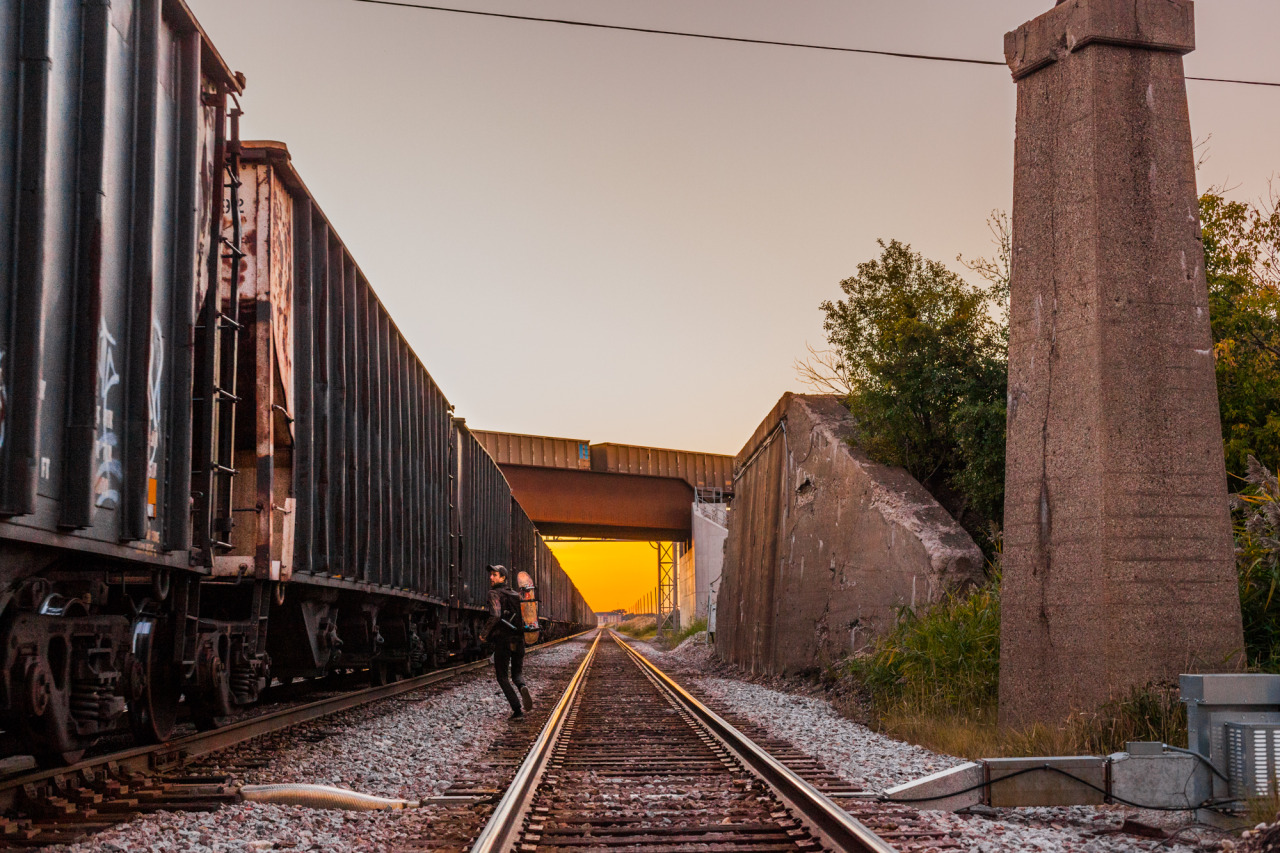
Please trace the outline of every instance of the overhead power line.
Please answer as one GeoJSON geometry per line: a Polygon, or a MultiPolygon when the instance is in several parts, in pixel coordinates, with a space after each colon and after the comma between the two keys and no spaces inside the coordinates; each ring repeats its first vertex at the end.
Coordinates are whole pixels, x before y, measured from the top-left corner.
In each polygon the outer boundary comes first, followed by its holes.
{"type": "MultiPolygon", "coordinates": [[[[1006,67],[1006,62],[971,58],[814,44],[639,27],[583,21],[412,3],[404,0],[352,0],[355,2],[425,11],[441,12],[511,20],[546,23],[587,28],[716,41],[794,48],[831,52],[850,53],[939,62],[1006,67]]],[[[1280,87],[1280,82],[1276,82],[1187,76],[1187,80],[1273,87],[1280,87]]]]}
{"type": "Polygon", "coordinates": [[[1192,76],[1187,76],[1186,79],[1191,80],[1207,82],[1212,82],[1271,87],[1280,87],[1280,83],[1276,82],[1248,80],[1192,76]]]}
{"type": "Polygon", "coordinates": [[[866,54],[933,61],[961,63],[980,65],[1005,66],[1004,62],[986,60],[846,47],[821,45],[678,31],[532,16],[409,3],[401,0],[354,0],[357,2],[429,11],[436,11],[515,20],[549,23],[580,27],[709,40],[849,53],[866,54]]]}

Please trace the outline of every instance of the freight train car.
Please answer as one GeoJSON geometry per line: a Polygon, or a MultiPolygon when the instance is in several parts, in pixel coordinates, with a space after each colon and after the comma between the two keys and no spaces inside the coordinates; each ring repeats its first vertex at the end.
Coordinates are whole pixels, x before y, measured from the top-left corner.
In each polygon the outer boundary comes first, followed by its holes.
{"type": "Polygon", "coordinates": [[[536,585],[542,640],[558,639],[576,628],[592,624],[586,617],[587,610],[585,600],[570,580],[546,542],[539,534],[535,526],[518,502],[512,499],[511,566],[514,572],[528,572],[536,585]],[[561,593],[568,590],[567,599],[561,593]]]}
{"type": "MultiPolygon", "coordinates": [[[[513,565],[513,554],[545,548],[496,464],[440,391],[413,352],[292,165],[284,144],[244,143],[241,156],[242,224],[246,266],[239,287],[241,330],[238,389],[236,504],[249,520],[234,527],[229,550],[218,557],[204,591],[205,610],[216,597],[229,637],[228,674],[249,667],[261,607],[251,591],[271,584],[265,643],[257,647],[276,679],[312,676],[337,668],[369,670],[375,681],[417,673],[452,657],[475,653],[478,631],[486,616],[489,564],[513,565]]],[[[542,614],[564,634],[576,618],[572,584],[555,562],[542,614]]],[[[220,687],[220,714],[257,698],[251,680],[227,677],[220,687]]]]}
{"type": "MultiPolygon", "coordinates": [[[[369,669],[378,680],[419,671],[467,645],[469,637],[457,620],[458,612],[481,604],[458,572],[459,541],[475,496],[463,468],[483,466],[480,460],[462,461],[466,444],[455,427],[450,404],[409,347],[350,254],[291,165],[284,145],[244,145],[240,178],[245,189],[238,215],[246,253],[238,294],[243,325],[240,335],[237,385],[235,522],[226,552],[218,556],[204,597],[217,599],[231,650],[228,671],[244,670],[259,658],[269,663],[273,677],[284,679],[320,674],[336,668],[369,669]],[[262,638],[254,633],[260,620],[271,626],[262,638]]],[[[221,712],[256,699],[252,681],[225,679],[218,687],[221,712]]]]}
{"type": "Polygon", "coordinates": [[[217,459],[215,378],[199,374],[218,335],[204,335],[192,346],[197,318],[231,327],[234,317],[210,317],[230,283],[237,246],[223,237],[217,212],[235,196],[235,99],[242,87],[181,2],[154,0],[87,4],[0,0],[0,270],[0,545],[0,727],[20,745],[70,761],[102,733],[132,725],[146,738],[167,734],[178,701],[178,671],[194,670],[196,582],[206,572],[214,491],[201,480],[217,459]]]}
{"type": "MultiPolygon", "coordinates": [[[[476,649],[490,562],[509,562],[513,517],[510,489],[411,350],[290,164],[281,145],[240,146],[237,98],[245,82],[223,62],[181,0],[119,0],[108,5],[0,0],[0,222],[0,327],[0,720],[5,754],[34,751],[52,760],[72,761],[103,734],[130,728],[144,741],[168,738],[183,702],[198,725],[213,725],[273,682],[343,670],[368,670],[375,680],[413,673],[476,649]]],[[[568,579],[555,575],[544,614],[561,625],[584,624],[568,579]]]]}

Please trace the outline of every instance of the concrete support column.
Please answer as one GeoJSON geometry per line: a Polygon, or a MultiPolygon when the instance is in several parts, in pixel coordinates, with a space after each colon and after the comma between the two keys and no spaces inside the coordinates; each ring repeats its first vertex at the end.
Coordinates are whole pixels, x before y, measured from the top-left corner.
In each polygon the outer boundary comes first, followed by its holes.
{"type": "Polygon", "coordinates": [[[1067,0],[1005,37],[1005,50],[1017,87],[1006,504],[1000,700],[1001,723],[1057,722],[1074,709],[1091,709],[1137,685],[1187,672],[1238,668],[1243,642],[1235,573],[1182,55],[1194,49],[1193,4],[1187,0],[1067,0]]]}

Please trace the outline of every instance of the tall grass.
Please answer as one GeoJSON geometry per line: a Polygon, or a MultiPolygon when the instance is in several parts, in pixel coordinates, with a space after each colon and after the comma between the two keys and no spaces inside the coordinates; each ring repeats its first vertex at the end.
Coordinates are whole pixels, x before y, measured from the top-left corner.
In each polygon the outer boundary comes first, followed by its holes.
{"type": "Polygon", "coordinates": [[[929,610],[918,613],[908,608],[900,609],[896,626],[867,651],[844,662],[837,677],[850,677],[868,694],[872,724],[885,733],[947,753],[968,756],[988,752],[996,724],[1000,623],[998,575],[967,595],[950,593],[929,610]]]}
{"type": "Polygon", "coordinates": [[[674,648],[678,646],[686,640],[696,634],[707,630],[707,620],[704,618],[698,618],[693,620],[687,625],[669,636],[665,641],[668,648],[674,648]]]}
{"type": "Polygon", "coordinates": [[[847,661],[848,671],[862,682],[884,712],[895,706],[926,708],[934,713],[978,718],[997,701],[1000,628],[999,580],[997,576],[968,595],[949,593],[938,603],[920,615],[908,608],[901,608],[894,630],[876,642],[868,652],[847,661]]]}
{"type": "Polygon", "coordinates": [[[883,732],[942,752],[968,758],[1060,754],[1103,754],[1121,749],[1128,740],[1155,740],[1177,744],[1186,742],[1186,720],[1176,684],[1148,684],[1110,701],[1094,712],[1072,714],[1060,727],[1037,725],[1018,731],[998,727],[999,628],[1000,624],[999,571],[994,566],[990,580],[970,593],[953,593],[922,613],[903,609],[894,628],[867,652],[844,662],[840,675],[858,681],[869,698],[872,723],[883,732]]]}
{"type": "MultiPolygon", "coordinates": [[[[884,732],[943,752],[965,757],[1064,754],[1102,754],[1121,749],[1129,740],[1151,740],[1180,745],[1186,744],[1186,714],[1175,682],[1155,682],[1136,687],[1089,713],[1073,713],[1060,726],[1036,726],[1015,732],[997,726],[1000,633],[1000,575],[998,562],[990,567],[990,580],[967,594],[952,594],[922,613],[903,608],[893,629],[866,652],[838,664],[830,673],[837,679],[853,681],[867,697],[872,724],[884,732]]],[[[1280,673],[1280,477],[1249,457],[1246,488],[1234,498],[1235,542],[1247,659],[1250,669],[1280,673]]]]}

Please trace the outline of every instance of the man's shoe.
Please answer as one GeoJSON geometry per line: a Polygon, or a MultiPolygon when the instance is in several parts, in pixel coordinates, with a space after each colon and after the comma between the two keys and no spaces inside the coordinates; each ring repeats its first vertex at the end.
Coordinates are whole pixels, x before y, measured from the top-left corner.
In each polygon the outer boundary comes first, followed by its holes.
{"type": "Polygon", "coordinates": [[[516,710],[510,715],[509,719],[513,721],[518,720],[522,720],[524,717],[524,713],[520,710],[516,710]]]}
{"type": "Polygon", "coordinates": [[[523,707],[524,712],[533,709],[533,701],[529,690],[527,686],[521,685],[519,688],[519,693],[522,699],[523,707]]]}

